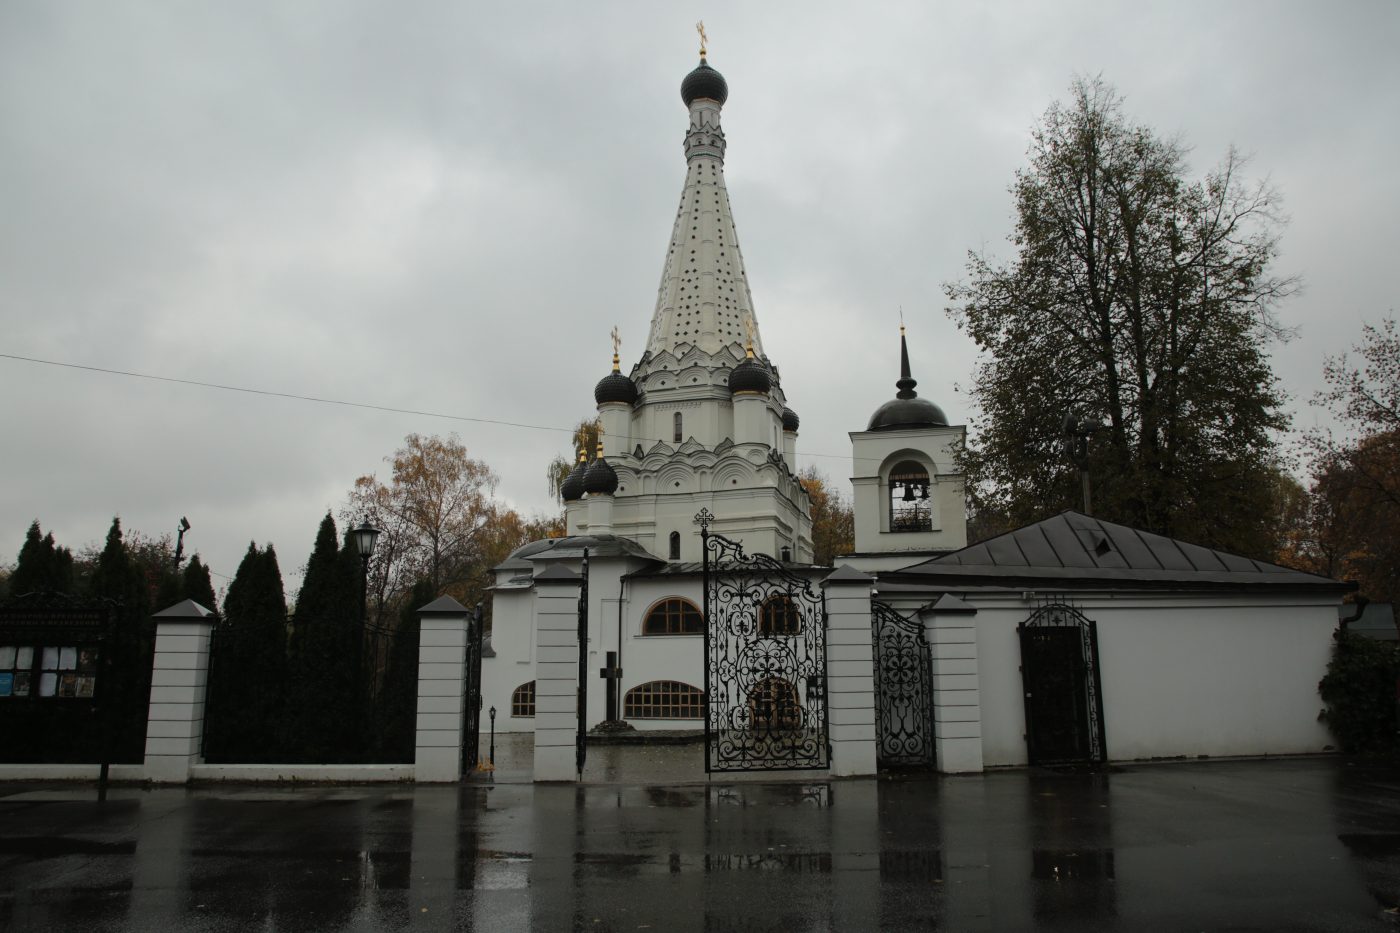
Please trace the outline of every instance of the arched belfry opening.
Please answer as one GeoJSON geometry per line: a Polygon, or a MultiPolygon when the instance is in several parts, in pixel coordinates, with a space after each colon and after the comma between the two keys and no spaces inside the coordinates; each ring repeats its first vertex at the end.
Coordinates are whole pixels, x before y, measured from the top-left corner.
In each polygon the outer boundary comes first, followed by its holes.
{"type": "Polygon", "coordinates": [[[898,463],[891,469],[889,479],[889,531],[894,532],[913,532],[928,531],[932,529],[932,505],[930,497],[930,477],[927,469],[917,461],[905,460],[898,463]]]}

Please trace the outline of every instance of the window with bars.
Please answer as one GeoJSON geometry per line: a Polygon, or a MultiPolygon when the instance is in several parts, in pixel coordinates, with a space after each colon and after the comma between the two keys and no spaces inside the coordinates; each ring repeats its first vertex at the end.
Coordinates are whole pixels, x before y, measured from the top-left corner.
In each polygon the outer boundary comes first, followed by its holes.
{"type": "Polygon", "coordinates": [[[673,441],[678,444],[683,441],[683,417],[681,412],[677,411],[673,417],[673,441]]]}
{"type": "Polygon", "coordinates": [[[653,605],[644,619],[643,635],[697,635],[703,633],[703,617],[698,608],[688,600],[672,596],[653,605]]]}
{"type": "Polygon", "coordinates": [[[705,701],[703,691],[685,683],[673,681],[652,681],[633,688],[625,693],[624,716],[629,719],[703,719],[705,701]]]}
{"type": "Polygon", "coordinates": [[[521,685],[513,691],[511,699],[511,716],[516,717],[534,717],[536,705],[536,682],[532,681],[521,685]]]}

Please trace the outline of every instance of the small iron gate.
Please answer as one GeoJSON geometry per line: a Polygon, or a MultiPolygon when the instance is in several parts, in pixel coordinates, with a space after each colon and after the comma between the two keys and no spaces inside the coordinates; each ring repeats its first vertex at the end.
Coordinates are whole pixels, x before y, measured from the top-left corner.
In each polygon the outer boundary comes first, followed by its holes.
{"type": "Polygon", "coordinates": [[[469,618],[466,656],[464,668],[464,706],[465,720],[463,740],[463,755],[462,770],[468,774],[480,764],[480,720],[482,704],[481,679],[482,653],[484,637],[484,612],[482,604],[478,604],[469,618]]]}
{"type": "Polygon", "coordinates": [[[796,575],[767,554],[746,555],[738,543],[707,530],[714,517],[705,508],[695,516],[702,534],[706,719],[706,772],[822,769],[830,766],[826,693],[826,617],[824,597],[807,579],[796,575]]]}
{"type": "Polygon", "coordinates": [[[1032,765],[1077,762],[1105,762],[1106,750],[1096,624],[1073,606],[1061,601],[1050,601],[1038,607],[1017,629],[1020,638],[1028,759],[1032,765]]]}
{"type": "Polygon", "coordinates": [[[935,764],[934,735],[932,713],[932,676],[930,650],[926,643],[922,627],[916,620],[907,619],[886,604],[875,601],[871,603],[875,661],[874,670],[877,717],[877,761],[880,768],[906,767],[911,768],[930,767],[935,764]]]}

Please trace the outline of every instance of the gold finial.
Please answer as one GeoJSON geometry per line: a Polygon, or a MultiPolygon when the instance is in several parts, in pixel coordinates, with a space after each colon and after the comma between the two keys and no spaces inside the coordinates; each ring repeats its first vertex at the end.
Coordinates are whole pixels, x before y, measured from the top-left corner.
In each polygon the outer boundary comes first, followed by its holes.
{"type": "Polygon", "coordinates": [[[746,355],[748,359],[754,359],[754,342],[755,328],[752,318],[745,318],[744,321],[747,334],[746,355]]]}
{"type": "Polygon", "coordinates": [[[613,345],[613,372],[620,372],[620,359],[619,352],[621,344],[621,337],[618,329],[615,325],[611,332],[611,337],[613,345]]]}
{"type": "Polygon", "coordinates": [[[900,328],[901,337],[905,337],[905,327],[902,310],[902,304],[899,308],[900,328]]]}
{"type": "Polygon", "coordinates": [[[700,38],[700,58],[705,59],[707,52],[707,36],[703,21],[696,22],[696,29],[700,38]]]}
{"type": "Polygon", "coordinates": [[[604,452],[604,447],[603,443],[601,439],[597,442],[596,449],[596,458],[599,459],[603,458],[604,452]]]}
{"type": "Polygon", "coordinates": [[[586,463],[588,458],[587,455],[587,450],[586,446],[580,446],[578,453],[578,462],[582,464],[586,463]]]}

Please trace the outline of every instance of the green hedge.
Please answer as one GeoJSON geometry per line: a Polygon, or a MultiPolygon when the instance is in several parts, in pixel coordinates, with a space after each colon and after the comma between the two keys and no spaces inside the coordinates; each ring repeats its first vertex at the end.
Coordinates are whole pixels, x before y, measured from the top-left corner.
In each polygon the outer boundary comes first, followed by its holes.
{"type": "Polygon", "coordinates": [[[1400,653],[1396,643],[1380,641],[1340,630],[1334,636],[1333,656],[1318,689],[1327,707],[1320,716],[1336,739],[1342,751],[1349,754],[1374,755],[1393,754],[1397,749],[1397,678],[1400,674],[1400,653]]]}

